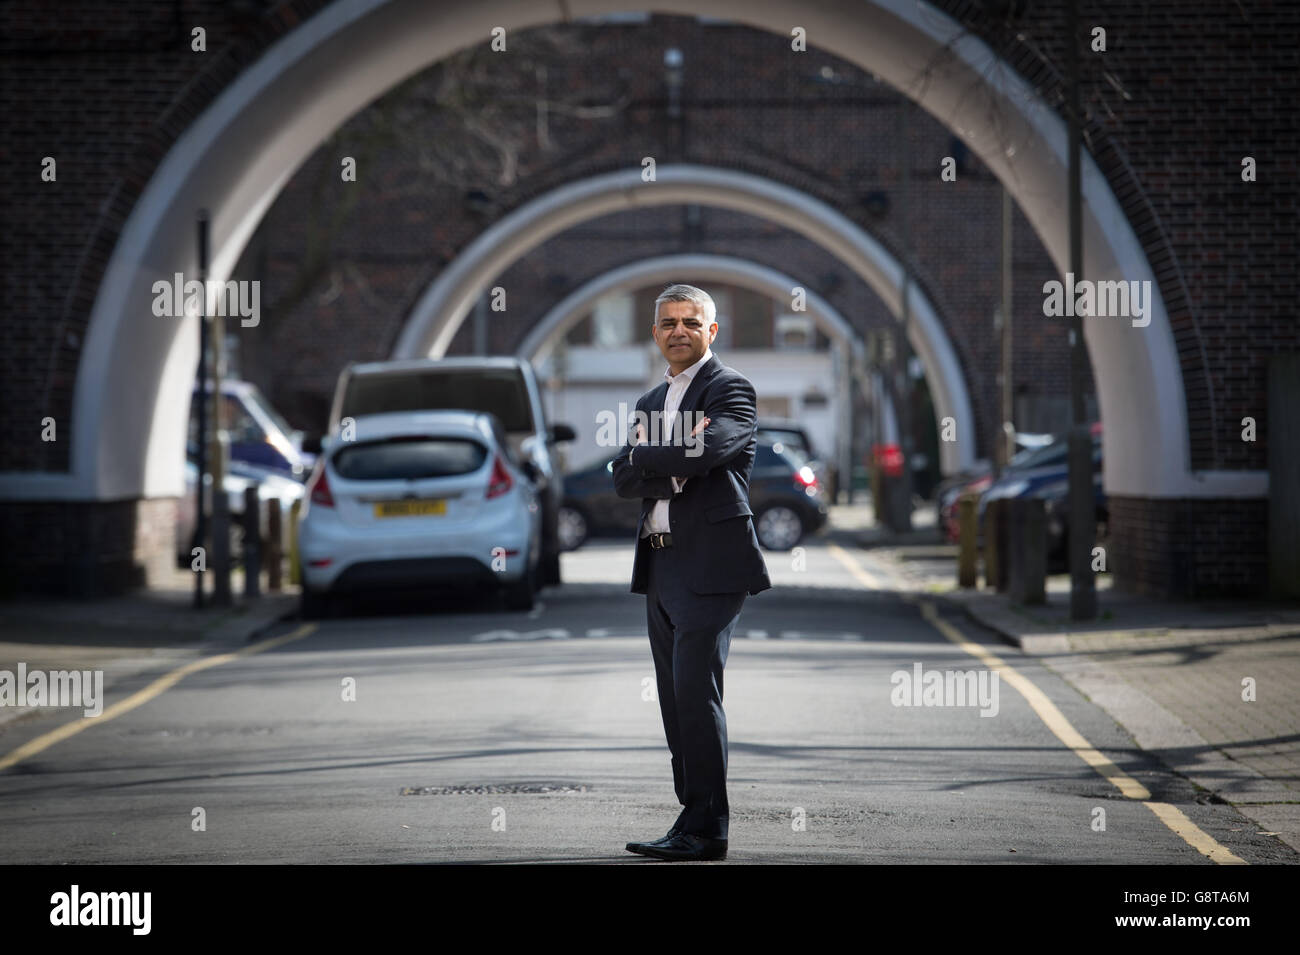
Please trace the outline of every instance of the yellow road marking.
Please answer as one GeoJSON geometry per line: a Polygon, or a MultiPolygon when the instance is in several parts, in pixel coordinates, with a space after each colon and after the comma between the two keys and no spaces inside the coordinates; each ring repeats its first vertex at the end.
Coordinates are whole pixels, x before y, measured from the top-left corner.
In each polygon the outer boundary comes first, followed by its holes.
{"type": "Polygon", "coordinates": [[[147,686],[105,709],[99,717],[73,720],[22,745],[0,759],[0,772],[93,726],[100,725],[133,710],[166,691],[188,675],[275,648],[309,635],[317,629],[316,623],[305,624],[288,634],[247,646],[237,651],[205,657],[177,668],[157,678],[147,686]]]}
{"type": "Polygon", "coordinates": [[[1150,799],[1150,793],[1144,786],[1118,768],[1106,757],[1089,744],[1045,694],[1025,676],[986,648],[967,639],[952,625],[938,616],[932,603],[924,600],[920,605],[923,616],[949,640],[971,655],[981,660],[989,669],[998,671],[1001,679],[1019,692],[1058,739],[1068,748],[1077,754],[1128,798],[1142,800],[1150,799]]]}
{"type": "Polygon", "coordinates": [[[1218,864],[1245,865],[1247,863],[1227,849],[1198,827],[1176,807],[1165,803],[1147,801],[1143,803],[1174,832],[1199,851],[1218,864]]]}
{"type": "MultiPolygon", "coordinates": [[[[1149,809],[1174,833],[1195,849],[1219,864],[1247,864],[1198,827],[1177,808],[1169,804],[1151,801],[1150,793],[1142,784],[1125,773],[1087,741],[1042,691],[1027,678],[985,647],[967,639],[954,627],[938,615],[932,601],[919,600],[922,614],[945,638],[982,662],[992,671],[997,671],[1001,679],[1018,691],[1052,733],[1069,749],[1074,752],[1127,798],[1140,801],[1149,809]]],[[[848,566],[857,564],[855,559],[846,551],[831,544],[836,557],[848,566]]]]}
{"type": "Polygon", "coordinates": [[[846,568],[851,575],[866,587],[873,590],[890,589],[885,587],[877,577],[857,564],[855,560],[839,545],[832,543],[828,545],[828,551],[846,568]]]}

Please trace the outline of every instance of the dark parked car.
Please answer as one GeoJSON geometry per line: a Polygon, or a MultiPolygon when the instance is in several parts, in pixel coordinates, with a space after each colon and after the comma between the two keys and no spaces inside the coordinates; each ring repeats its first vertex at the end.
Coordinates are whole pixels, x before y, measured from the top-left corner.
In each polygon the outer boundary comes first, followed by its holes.
{"type": "MultiPolygon", "coordinates": [[[[935,502],[938,526],[950,542],[955,543],[959,540],[957,505],[962,495],[969,493],[978,497],[988,490],[993,481],[992,464],[986,460],[965,471],[950,477],[938,484],[935,490],[935,502]]],[[[1016,436],[1017,453],[1012,457],[1007,470],[1012,470],[1025,466],[1027,461],[1035,460],[1039,451],[1054,443],[1057,439],[1048,434],[1018,432],[1016,436]]]]}
{"type": "MultiPolygon", "coordinates": [[[[1047,555],[1050,569],[1059,569],[1068,558],[1068,440],[1061,439],[1049,445],[1017,455],[1003,475],[982,493],[979,503],[981,530],[985,511],[990,501],[1026,498],[1044,499],[1047,519],[1047,555]]],[[[1108,519],[1108,504],[1102,481],[1101,425],[1093,425],[1092,432],[1093,495],[1097,523],[1105,524],[1108,519]]]]}
{"type": "MultiPolygon", "coordinates": [[[[1035,494],[1045,501],[1047,527],[1047,549],[1048,569],[1052,572],[1068,572],[1068,480],[1063,476],[1060,480],[1041,486],[1035,494]]],[[[1093,491],[1096,523],[1104,529],[1108,522],[1108,500],[1104,490],[1101,469],[1096,468],[1093,477],[1093,491]]]]}
{"type": "MultiPolygon", "coordinates": [[[[820,529],[827,520],[826,494],[803,454],[779,442],[772,442],[760,434],[750,479],[750,501],[756,533],[762,547],[771,550],[789,550],[807,535],[820,529]]],[[[619,497],[614,490],[611,457],[564,476],[565,497],[559,513],[559,535],[563,548],[570,550],[577,548],[590,536],[601,534],[626,534],[635,530],[640,512],[640,502],[619,497]]]]}
{"type": "Polygon", "coordinates": [[[783,446],[781,442],[766,444],[760,439],[750,480],[750,497],[755,529],[761,546],[770,550],[788,550],[797,545],[804,536],[822,528],[827,519],[827,495],[808,459],[794,449],[783,446]]]}
{"type": "Polygon", "coordinates": [[[834,501],[838,484],[836,467],[832,461],[819,455],[815,449],[810,435],[802,423],[793,419],[759,417],[757,423],[759,441],[791,447],[804,457],[818,479],[818,483],[829,501],[834,501]]]}

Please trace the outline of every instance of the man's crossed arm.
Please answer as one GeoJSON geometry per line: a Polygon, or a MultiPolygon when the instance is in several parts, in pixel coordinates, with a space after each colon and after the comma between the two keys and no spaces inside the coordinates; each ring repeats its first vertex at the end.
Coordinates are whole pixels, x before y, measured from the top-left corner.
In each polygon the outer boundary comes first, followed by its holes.
{"type": "Polygon", "coordinates": [[[623,497],[671,498],[673,492],[671,477],[685,478],[701,476],[732,459],[748,445],[756,426],[756,399],[753,386],[743,381],[738,381],[711,397],[704,409],[703,432],[696,432],[696,445],[688,448],[685,443],[660,445],[626,444],[614,462],[614,476],[617,493],[623,497]]]}

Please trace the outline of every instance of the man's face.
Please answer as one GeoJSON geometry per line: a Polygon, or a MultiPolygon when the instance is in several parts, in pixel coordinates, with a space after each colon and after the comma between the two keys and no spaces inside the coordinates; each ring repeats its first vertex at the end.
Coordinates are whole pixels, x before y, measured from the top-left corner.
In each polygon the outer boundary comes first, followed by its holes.
{"type": "Polygon", "coordinates": [[[652,333],[674,375],[696,363],[702,357],[715,337],[718,329],[717,322],[711,322],[706,328],[700,307],[696,303],[667,301],[660,303],[652,333]]]}

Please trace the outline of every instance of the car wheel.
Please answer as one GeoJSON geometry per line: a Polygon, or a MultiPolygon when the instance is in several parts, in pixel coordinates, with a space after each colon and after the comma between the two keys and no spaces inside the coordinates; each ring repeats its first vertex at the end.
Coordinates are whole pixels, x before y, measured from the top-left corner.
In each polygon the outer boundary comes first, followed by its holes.
{"type": "Polygon", "coordinates": [[[804,530],[802,520],[797,511],[787,505],[775,504],[762,509],[755,520],[755,530],[759,541],[765,549],[780,551],[789,550],[795,546],[803,536],[804,530]]]}
{"type": "Polygon", "coordinates": [[[570,551],[579,548],[587,539],[589,532],[588,520],[578,508],[566,505],[560,508],[558,514],[558,538],[560,547],[564,551],[570,551]]]}

